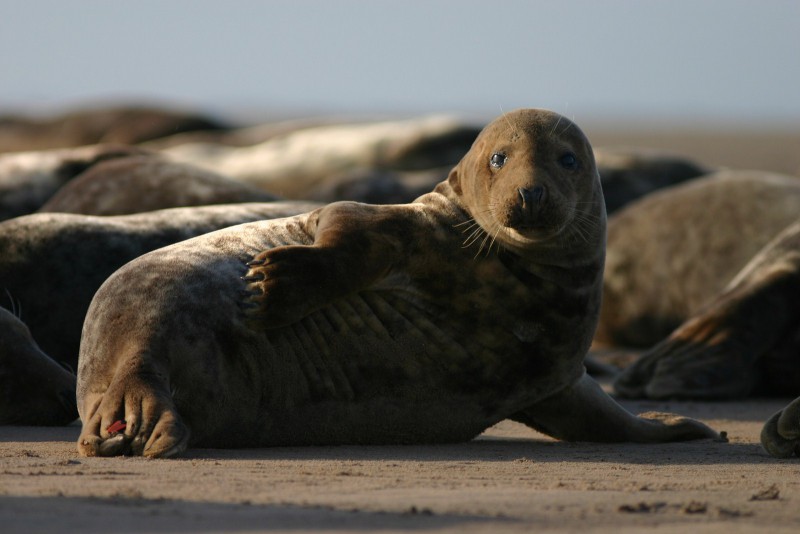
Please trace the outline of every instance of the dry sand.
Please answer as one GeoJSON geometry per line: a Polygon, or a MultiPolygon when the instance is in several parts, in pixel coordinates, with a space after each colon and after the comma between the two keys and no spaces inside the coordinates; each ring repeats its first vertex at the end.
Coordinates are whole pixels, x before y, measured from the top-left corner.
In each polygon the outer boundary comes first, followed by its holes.
{"type": "Polygon", "coordinates": [[[662,445],[559,443],[514,422],[501,422],[470,443],[437,446],[327,447],[227,450],[193,449],[177,460],[148,460],[140,458],[81,458],[75,453],[78,425],[61,428],[0,427],[0,532],[361,532],[365,531],[498,532],[636,532],[656,528],[665,533],[682,528],[692,532],[797,532],[800,527],[800,460],[770,459],[760,448],[758,438],[762,422],[790,399],[708,403],[654,402],[625,402],[630,411],[673,411],[694,416],[729,434],[730,443],[703,441],[662,445]]]}
{"type": "Polygon", "coordinates": [[[605,127],[591,125],[581,126],[595,147],[648,147],[691,158],[712,168],[755,169],[800,176],[800,126],[782,128],[733,127],[723,128],[719,126],[672,127],[655,125],[649,128],[644,126],[629,126],[605,127]]]}

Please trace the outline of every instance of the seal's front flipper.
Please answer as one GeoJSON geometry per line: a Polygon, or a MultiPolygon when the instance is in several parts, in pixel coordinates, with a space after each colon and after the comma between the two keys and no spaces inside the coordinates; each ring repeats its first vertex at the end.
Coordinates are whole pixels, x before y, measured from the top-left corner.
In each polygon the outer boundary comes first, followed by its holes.
{"type": "Polygon", "coordinates": [[[261,253],[248,263],[249,270],[243,278],[252,294],[250,301],[258,306],[252,314],[262,319],[265,326],[273,328],[287,325],[297,321],[341,295],[337,294],[341,289],[335,282],[338,269],[336,255],[331,250],[313,246],[293,245],[274,248],[261,253]]]}
{"type": "Polygon", "coordinates": [[[350,202],[340,202],[329,205],[311,214],[307,229],[314,237],[313,245],[293,245],[276,247],[260,253],[247,263],[249,270],[243,278],[251,295],[249,303],[257,305],[251,315],[258,316],[266,327],[272,328],[288,325],[327,305],[333,301],[363,289],[386,275],[394,263],[406,256],[402,240],[411,238],[416,232],[412,231],[413,221],[401,225],[394,215],[399,213],[401,221],[405,212],[403,207],[383,208],[350,202]]]}
{"type": "Polygon", "coordinates": [[[786,407],[772,416],[765,424],[761,433],[761,442],[764,449],[773,456],[781,458],[788,458],[794,455],[800,457],[800,396],[786,407]]]}
{"type": "Polygon", "coordinates": [[[696,420],[672,414],[651,412],[635,416],[626,410],[604,392],[590,376],[585,374],[577,383],[515,415],[511,419],[521,422],[555,438],[569,441],[622,442],[626,441],[647,443],[692,440],[705,438],[724,440],[717,432],[696,420]]]}

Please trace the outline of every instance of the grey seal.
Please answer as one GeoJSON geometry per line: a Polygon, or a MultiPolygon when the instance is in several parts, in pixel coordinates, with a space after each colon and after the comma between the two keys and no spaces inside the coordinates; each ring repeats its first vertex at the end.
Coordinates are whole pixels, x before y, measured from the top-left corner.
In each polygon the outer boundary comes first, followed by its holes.
{"type": "Polygon", "coordinates": [[[591,342],[599,310],[604,254],[606,210],[590,144],[576,124],[553,112],[521,109],[496,119],[482,131],[467,154],[436,189],[409,204],[376,206],[351,202],[334,203],[307,214],[227,228],[149,253],[121,268],[104,283],[93,299],[84,327],[78,375],[78,403],[83,426],[77,449],[84,455],[133,454],[170,457],[191,445],[215,447],[351,443],[424,443],[468,440],[501,419],[513,418],[561,439],[607,441],[662,441],[718,437],[717,433],[696,421],[659,413],[636,417],[615,403],[584,371],[583,358],[591,342]]]}

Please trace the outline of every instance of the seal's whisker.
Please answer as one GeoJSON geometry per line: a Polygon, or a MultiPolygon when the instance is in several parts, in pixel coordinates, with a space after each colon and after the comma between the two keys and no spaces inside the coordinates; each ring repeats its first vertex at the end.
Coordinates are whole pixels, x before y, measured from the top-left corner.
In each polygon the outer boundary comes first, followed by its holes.
{"type": "Polygon", "coordinates": [[[480,255],[483,249],[483,247],[485,243],[485,239],[484,237],[484,241],[482,241],[477,251],[473,257],[473,260],[476,260],[480,255]]]}
{"type": "Polygon", "coordinates": [[[462,230],[462,233],[466,233],[472,230],[477,226],[480,224],[475,221],[472,221],[472,224],[462,230]]]}
{"type": "MultiPolygon", "coordinates": [[[[562,135],[568,131],[574,124],[573,122],[567,122],[566,126],[563,131],[558,134],[558,135],[562,135]]],[[[559,121],[560,123],[561,118],[560,116],[559,121]]]]}
{"type": "Polygon", "coordinates": [[[468,230],[470,233],[470,235],[474,235],[476,233],[483,231],[483,227],[478,224],[477,224],[464,231],[465,234],[468,230]]]}
{"type": "Polygon", "coordinates": [[[502,105],[500,105],[501,116],[505,119],[512,131],[515,137],[519,136],[519,134],[516,127],[511,121],[508,116],[504,111],[502,107],[502,105]]]}
{"type": "Polygon", "coordinates": [[[467,248],[476,242],[481,236],[484,231],[481,227],[476,228],[465,240],[461,248],[467,248]]]}
{"type": "Polygon", "coordinates": [[[576,218],[580,217],[588,220],[592,220],[597,223],[603,218],[602,215],[599,215],[582,211],[574,211],[574,212],[576,218]]]}
{"type": "Polygon", "coordinates": [[[589,214],[583,213],[579,213],[575,219],[577,222],[590,230],[595,230],[600,226],[601,217],[589,214]]]}
{"type": "MultiPolygon", "coordinates": [[[[499,233],[502,229],[502,227],[498,225],[498,226],[491,241],[489,245],[489,249],[487,250],[486,257],[489,255],[499,233]]],[[[500,245],[498,245],[498,253],[499,255],[500,245]]]]}
{"type": "Polygon", "coordinates": [[[497,230],[492,238],[489,232],[486,232],[486,235],[481,242],[481,247],[477,250],[479,255],[483,249],[484,245],[486,245],[486,241],[489,241],[489,248],[486,249],[486,253],[483,257],[488,258],[490,253],[492,252],[492,245],[494,245],[494,242],[497,237],[497,235],[500,231],[501,227],[497,224],[497,230]],[[491,241],[489,238],[491,237],[491,241]]]}
{"type": "Polygon", "coordinates": [[[16,313],[14,300],[10,292],[7,288],[4,288],[6,294],[10,302],[12,315],[16,316],[16,313]]]}
{"type": "Polygon", "coordinates": [[[595,223],[587,219],[577,216],[574,220],[575,229],[582,231],[590,231],[594,230],[597,226],[595,223]]]}
{"type": "Polygon", "coordinates": [[[21,301],[15,300],[13,296],[8,288],[4,288],[6,294],[9,300],[11,308],[11,313],[16,317],[21,320],[22,318],[22,308],[21,301]]]}
{"type": "MultiPolygon", "coordinates": [[[[574,237],[580,238],[583,242],[588,243],[589,243],[589,238],[585,230],[583,229],[578,225],[576,225],[573,230],[572,235],[574,237]]],[[[579,239],[575,239],[576,241],[579,239]]]]}
{"type": "Polygon", "coordinates": [[[572,234],[581,238],[584,242],[589,243],[592,233],[596,231],[598,227],[597,224],[589,219],[579,216],[574,219],[574,223],[572,229],[572,234]]]}
{"type": "Polygon", "coordinates": [[[560,123],[562,119],[562,116],[559,115],[555,124],[553,128],[550,132],[549,135],[551,135],[551,136],[555,134],[560,123]]]}
{"type": "Polygon", "coordinates": [[[482,232],[482,228],[481,230],[480,228],[475,230],[465,239],[464,244],[465,247],[469,246],[477,240],[482,232]]]}
{"type": "Polygon", "coordinates": [[[599,215],[588,213],[583,212],[579,212],[581,216],[586,218],[587,219],[591,219],[599,221],[602,217],[599,215]]]}
{"type": "Polygon", "coordinates": [[[495,213],[495,209],[497,208],[499,204],[497,203],[491,203],[484,208],[484,209],[479,212],[482,215],[489,215],[493,218],[495,213]]]}
{"type": "Polygon", "coordinates": [[[472,223],[475,223],[475,219],[474,218],[470,218],[472,219],[469,219],[460,223],[454,224],[453,227],[456,228],[472,223]]]}
{"type": "MultiPolygon", "coordinates": [[[[576,202],[575,205],[575,207],[583,207],[588,206],[591,208],[593,208],[595,204],[595,202],[576,202]]],[[[594,214],[595,216],[599,216],[598,214],[594,214]]]]}

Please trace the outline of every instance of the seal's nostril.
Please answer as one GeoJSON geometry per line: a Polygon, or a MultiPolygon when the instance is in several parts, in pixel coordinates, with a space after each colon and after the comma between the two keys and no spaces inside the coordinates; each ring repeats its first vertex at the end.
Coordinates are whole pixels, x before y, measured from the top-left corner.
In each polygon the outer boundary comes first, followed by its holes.
{"type": "Polygon", "coordinates": [[[517,189],[522,202],[523,207],[530,209],[542,205],[546,200],[547,195],[546,188],[540,184],[530,189],[520,187],[517,189]]]}
{"type": "Polygon", "coordinates": [[[531,192],[531,196],[534,202],[538,204],[543,204],[546,199],[546,189],[543,185],[538,185],[533,188],[531,192]]]}
{"type": "Polygon", "coordinates": [[[523,207],[530,207],[532,200],[531,195],[531,191],[525,188],[520,187],[518,190],[523,207]]]}

